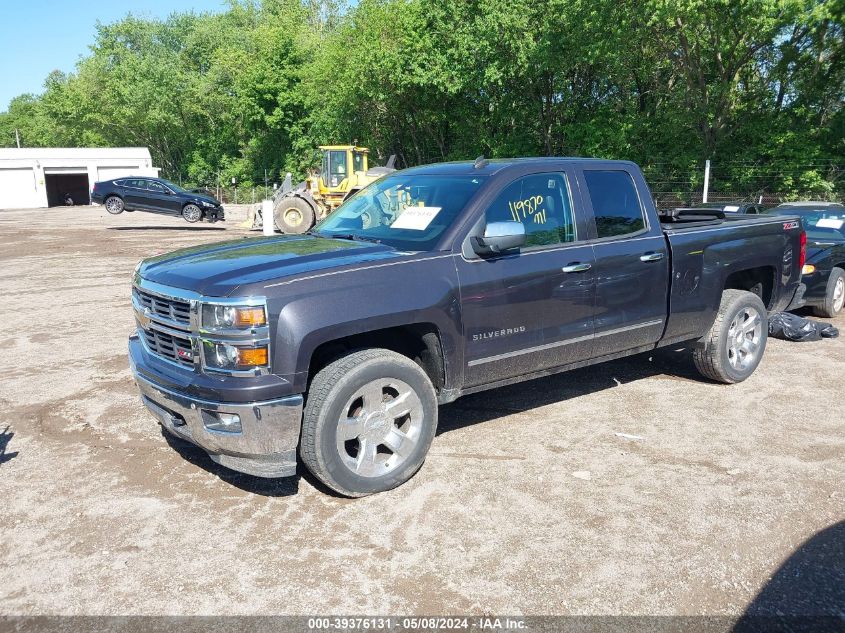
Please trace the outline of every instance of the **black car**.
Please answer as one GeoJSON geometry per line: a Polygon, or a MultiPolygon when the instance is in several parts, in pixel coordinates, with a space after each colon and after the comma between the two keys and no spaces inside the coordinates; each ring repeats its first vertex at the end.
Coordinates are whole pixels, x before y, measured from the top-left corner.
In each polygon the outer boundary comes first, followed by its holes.
{"type": "Polygon", "coordinates": [[[806,286],[803,304],[811,307],[815,314],[822,317],[831,318],[841,312],[845,303],[845,205],[835,203],[817,202],[800,202],[796,203],[785,203],[766,211],[765,214],[800,216],[807,234],[807,245],[806,262],[803,268],[802,281],[806,286]]]}
{"type": "Polygon", "coordinates": [[[756,203],[744,202],[707,202],[696,206],[699,208],[709,208],[721,210],[727,214],[740,214],[757,215],[763,212],[762,206],[756,203]]]}
{"type": "Polygon", "coordinates": [[[125,211],[145,211],[173,215],[180,215],[187,221],[193,223],[205,218],[211,222],[225,219],[224,210],[220,202],[211,195],[187,190],[169,181],[157,178],[141,177],[126,177],[117,179],[95,183],[91,196],[92,202],[103,204],[108,212],[115,215],[125,211]]]}

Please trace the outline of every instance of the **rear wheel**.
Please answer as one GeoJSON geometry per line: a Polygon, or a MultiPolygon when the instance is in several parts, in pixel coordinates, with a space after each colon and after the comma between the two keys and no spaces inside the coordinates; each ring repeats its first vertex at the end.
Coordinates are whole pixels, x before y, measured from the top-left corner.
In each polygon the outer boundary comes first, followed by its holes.
{"type": "Polygon", "coordinates": [[[315,215],[314,210],[308,202],[297,196],[290,196],[282,200],[274,211],[274,218],[276,227],[284,233],[291,234],[301,234],[306,232],[312,228],[315,222],[315,215]]]}
{"type": "Polygon", "coordinates": [[[740,382],[747,378],[755,371],[761,360],[767,343],[768,332],[767,311],[760,297],[751,292],[731,289],[723,292],[720,308],[709,333],[699,341],[693,352],[693,358],[698,371],[706,377],[716,381],[728,384],[740,382]]]}
{"type": "Polygon", "coordinates": [[[117,196],[108,196],[104,202],[104,206],[108,213],[115,215],[119,214],[123,212],[125,208],[123,200],[117,196]]]}
{"type": "Polygon", "coordinates": [[[303,421],[300,451],[303,461],[310,471],[327,486],[346,496],[359,497],[391,489],[409,480],[422,465],[436,431],[438,410],[434,387],[423,369],[405,356],[385,349],[370,349],[351,353],[330,364],[316,375],[309,388],[303,421]]]}
{"type": "Polygon", "coordinates": [[[186,204],[182,211],[182,215],[185,220],[190,223],[194,223],[200,220],[202,216],[202,211],[197,205],[193,204],[186,204]]]}
{"type": "Polygon", "coordinates": [[[813,313],[817,316],[825,318],[832,318],[838,315],[842,310],[845,305],[845,271],[839,267],[834,267],[831,272],[827,285],[825,299],[823,304],[818,306],[813,306],[813,313]]]}

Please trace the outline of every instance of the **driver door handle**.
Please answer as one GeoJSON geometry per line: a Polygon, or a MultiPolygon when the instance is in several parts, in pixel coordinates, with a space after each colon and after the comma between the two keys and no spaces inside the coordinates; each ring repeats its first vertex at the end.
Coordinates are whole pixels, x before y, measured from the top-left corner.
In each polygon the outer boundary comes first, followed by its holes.
{"type": "Polygon", "coordinates": [[[645,262],[653,262],[663,260],[664,254],[660,252],[650,252],[644,254],[640,256],[640,261],[645,262]]]}
{"type": "Polygon", "coordinates": [[[574,263],[563,267],[562,271],[566,273],[583,272],[590,270],[592,266],[590,263],[574,263]]]}

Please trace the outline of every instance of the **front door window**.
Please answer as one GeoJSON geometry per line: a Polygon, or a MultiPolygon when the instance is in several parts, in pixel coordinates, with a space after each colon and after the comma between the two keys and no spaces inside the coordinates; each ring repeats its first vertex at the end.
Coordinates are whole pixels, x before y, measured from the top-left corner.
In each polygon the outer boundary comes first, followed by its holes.
{"type": "Polygon", "coordinates": [[[329,187],[338,187],[344,179],[348,177],[347,155],[346,151],[329,151],[329,182],[327,183],[329,187]]]}

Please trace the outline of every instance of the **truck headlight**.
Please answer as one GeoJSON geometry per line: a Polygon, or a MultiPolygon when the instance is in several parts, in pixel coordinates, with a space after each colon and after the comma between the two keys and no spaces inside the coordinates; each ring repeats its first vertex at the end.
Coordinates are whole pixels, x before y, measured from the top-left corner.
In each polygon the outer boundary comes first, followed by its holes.
{"type": "Polygon", "coordinates": [[[239,346],[220,342],[204,340],[203,343],[205,363],[207,367],[224,370],[246,370],[268,366],[269,362],[268,346],[239,346]]]}
{"type": "Polygon", "coordinates": [[[206,328],[246,328],[263,326],[267,324],[265,309],[261,306],[239,306],[227,305],[207,304],[202,307],[202,326],[206,328]]]}

